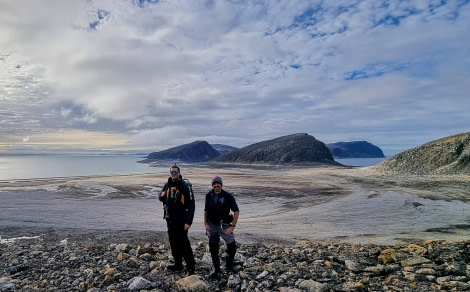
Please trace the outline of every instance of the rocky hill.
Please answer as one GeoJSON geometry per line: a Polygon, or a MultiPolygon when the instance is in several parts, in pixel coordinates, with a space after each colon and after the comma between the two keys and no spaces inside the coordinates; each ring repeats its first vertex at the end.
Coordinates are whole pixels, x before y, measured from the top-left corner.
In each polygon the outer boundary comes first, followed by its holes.
{"type": "Polygon", "coordinates": [[[182,145],[165,150],[151,153],[147,156],[145,160],[139,162],[146,163],[161,161],[169,161],[169,160],[177,162],[177,161],[188,162],[205,162],[211,160],[221,154],[211,146],[208,142],[204,141],[196,141],[191,143],[182,145]]]}
{"type": "Polygon", "coordinates": [[[334,160],[328,148],[324,143],[305,133],[299,133],[256,143],[222,155],[215,158],[212,162],[232,163],[251,164],[286,165],[317,165],[321,164],[334,165],[339,165],[334,160]]]}
{"type": "Polygon", "coordinates": [[[326,144],[332,154],[334,158],[378,158],[385,157],[381,149],[378,147],[366,141],[353,141],[349,142],[339,142],[326,144]]]}
{"type": "Polygon", "coordinates": [[[470,174],[470,132],[466,132],[435,140],[422,145],[400,153],[370,168],[382,172],[387,172],[403,174],[414,174],[421,175],[436,174],[440,175],[445,174],[470,174]]]}

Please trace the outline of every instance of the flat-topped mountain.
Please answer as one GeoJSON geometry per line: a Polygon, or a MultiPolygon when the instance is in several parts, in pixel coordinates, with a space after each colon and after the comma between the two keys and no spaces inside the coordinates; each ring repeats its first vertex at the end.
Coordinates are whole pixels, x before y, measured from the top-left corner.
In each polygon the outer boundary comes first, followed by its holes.
{"type": "Polygon", "coordinates": [[[326,144],[332,154],[334,158],[380,158],[385,157],[381,149],[378,147],[366,141],[353,141],[349,142],[339,142],[326,144]]]}
{"type": "Polygon", "coordinates": [[[211,160],[221,154],[211,146],[208,142],[204,141],[196,141],[191,143],[178,146],[165,150],[151,153],[147,156],[145,160],[139,162],[146,163],[158,161],[166,161],[170,160],[174,161],[195,162],[205,162],[211,160]]]}
{"type": "Polygon", "coordinates": [[[212,160],[214,162],[230,163],[253,164],[284,165],[318,165],[322,164],[331,165],[339,165],[333,158],[330,151],[324,143],[305,133],[300,133],[280,137],[270,140],[259,142],[227,153],[219,156],[212,160]]]}
{"type": "Polygon", "coordinates": [[[470,132],[450,136],[429,142],[422,145],[400,153],[370,168],[383,172],[389,172],[403,174],[416,174],[420,175],[437,174],[470,174],[470,132]]]}

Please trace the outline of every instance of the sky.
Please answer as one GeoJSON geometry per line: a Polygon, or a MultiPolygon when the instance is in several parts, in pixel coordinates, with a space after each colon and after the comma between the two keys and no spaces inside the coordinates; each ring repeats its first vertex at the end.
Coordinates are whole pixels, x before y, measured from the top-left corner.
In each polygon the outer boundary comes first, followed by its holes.
{"type": "Polygon", "coordinates": [[[326,144],[343,141],[367,141],[381,148],[385,155],[389,156],[431,141],[470,130],[470,0],[416,0],[410,1],[390,0],[280,1],[246,0],[207,1],[191,0],[152,1],[118,0],[0,0],[0,153],[154,152],[196,141],[240,147],[290,134],[307,133],[326,144]]]}

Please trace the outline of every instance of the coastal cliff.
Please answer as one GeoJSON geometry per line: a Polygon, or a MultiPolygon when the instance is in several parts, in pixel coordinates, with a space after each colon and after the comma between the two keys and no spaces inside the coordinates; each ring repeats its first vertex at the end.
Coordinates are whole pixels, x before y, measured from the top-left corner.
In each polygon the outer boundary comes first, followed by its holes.
{"type": "Polygon", "coordinates": [[[372,168],[377,171],[381,172],[390,173],[422,175],[431,175],[470,174],[470,132],[466,132],[446,137],[426,143],[422,145],[400,153],[380,163],[372,168]]]}
{"type": "Polygon", "coordinates": [[[326,144],[332,154],[334,158],[381,158],[385,156],[380,148],[366,141],[352,141],[350,142],[339,142],[326,144]]]}

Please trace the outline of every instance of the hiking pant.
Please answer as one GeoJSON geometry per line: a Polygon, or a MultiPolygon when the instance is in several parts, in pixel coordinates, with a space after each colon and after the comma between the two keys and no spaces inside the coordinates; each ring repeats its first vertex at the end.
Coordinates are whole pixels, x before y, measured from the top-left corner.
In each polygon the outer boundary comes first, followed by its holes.
{"type": "Polygon", "coordinates": [[[230,267],[233,266],[233,262],[237,249],[234,234],[226,234],[224,230],[230,226],[227,224],[215,224],[210,221],[208,221],[210,228],[209,235],[209,249],[212,259],[215,271],[220,271],[220,264],[219,251],[220,237],[223,238],[227,245],[227,254],[228,256],[226,260],[226,267],[230,267]]]}
{"type": "Polygon", "coordinates": [[[168,233],[169,239],[172,255],[177,266],[182,266],[183,257],[186,264],[187,269],[195,269],[195,261],[193,253],[188,236],[188,231],[184,229],[185,222],[173,222],[167,221],[168,233]]]}

